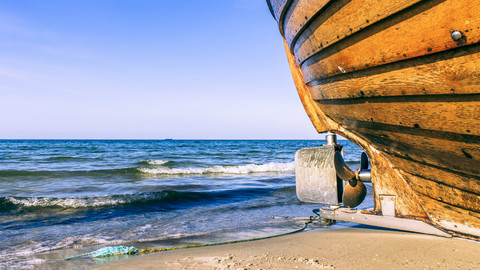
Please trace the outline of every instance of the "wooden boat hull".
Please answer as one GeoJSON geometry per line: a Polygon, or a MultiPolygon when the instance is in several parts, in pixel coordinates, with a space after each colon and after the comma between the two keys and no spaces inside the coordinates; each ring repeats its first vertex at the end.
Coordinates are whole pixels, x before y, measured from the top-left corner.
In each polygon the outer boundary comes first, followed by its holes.
{"type": "Polygon", "coordinates": [[[379,195],[396,195],[396,216],[406,218],[421,219],[455,235],[480,238],[480,16],[480,6],[476,1],[430,0],[268,0],[268,4],[283,36],[292,74],[299,94],[306,111],[318,132],[333,131],[360,145],[370,155],[376,212],[381,212],[379,195]],[[452,35],[456,30],[461,36],[452,35]]]}

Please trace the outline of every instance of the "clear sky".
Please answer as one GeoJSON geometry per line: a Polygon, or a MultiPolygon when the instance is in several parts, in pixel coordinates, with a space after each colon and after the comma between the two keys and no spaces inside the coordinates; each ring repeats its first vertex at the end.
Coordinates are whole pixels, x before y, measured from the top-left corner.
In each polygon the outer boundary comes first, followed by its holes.
{"type": "Polygon", "coordinates": [[[320,139],[304,111],[293,84],[279,31],[264,0],[74,0],[3,0],[0,6],[0,138],[133,139],[320,139]]]}

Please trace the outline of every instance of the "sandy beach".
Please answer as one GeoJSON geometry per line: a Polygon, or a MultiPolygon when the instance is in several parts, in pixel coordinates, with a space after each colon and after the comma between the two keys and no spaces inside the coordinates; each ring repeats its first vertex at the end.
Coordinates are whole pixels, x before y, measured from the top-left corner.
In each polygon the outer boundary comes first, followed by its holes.
{"type": "Polygon", "coordinates": [[[480,269],[480,243],[468,240],[453,238],[446,238],[399,231],[379,230],[367,227],[359,227],[331,230],[307,232],[259,241],[173,251],[162,253],[143,255],[97,267],[96,269],[480,269]]]}

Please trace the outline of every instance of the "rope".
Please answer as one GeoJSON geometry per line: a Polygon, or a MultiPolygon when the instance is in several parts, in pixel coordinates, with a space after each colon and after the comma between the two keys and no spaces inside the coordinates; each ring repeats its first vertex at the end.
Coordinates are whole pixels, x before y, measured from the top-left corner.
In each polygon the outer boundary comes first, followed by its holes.
{"type": "Polygon", "coordinates": [[[306,229],[308,225],[320,217],[318,216],[310,217],[310,219],[305,222],[303,227],[299,229],[292,231],[284,233],[262,237],[221,242],[214,243],[196,244],[181,246],[176,246],[168,248],[152,248],[138,249],[132,246],[130,247],[124,246],[106,247],[99,249],[95,251],[82,254],[62,259],[64,260],[70,260],[82,257],[89,256],[95,258],[111,256],[122,255],[131,255],[151,253],[161,252],[182,249],[192,248],[199,247],[214,246],[230,244],[254,241],[268,239],[298,233],[306,229]]]}

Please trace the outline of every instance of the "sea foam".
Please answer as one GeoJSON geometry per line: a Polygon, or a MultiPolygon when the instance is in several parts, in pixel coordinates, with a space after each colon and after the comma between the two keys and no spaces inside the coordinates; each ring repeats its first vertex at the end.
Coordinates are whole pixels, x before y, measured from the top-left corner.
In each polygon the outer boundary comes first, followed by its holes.
{"type": "Polygon", "coordinates": [[[150,165],[163,165],[169,162],[170,161],[162,160],[147,160],[146,163],[150,165]]]}
{"type": "Polygon", "coordinates": [[[168,195],[168,192],[161,191],[163,192],[152,192],[132,194],[125,194],[105,196],[81,197],[67,197],[61,198],[39,197],[8,197],[1,199],[3,200],[20,207],[51,207],[74,208],[91,207],[112,206],[122,204],[127,204],[137,202],[143,202],[162,199],[168,195]]]}
{"type": "Polygon", "coordinates": [[[144,173],[149,174],[181,175],[190,174],[245,174],[254,173],[277,172],[289,172],[294,171],[295,166],[293,162],[289,163],[271,163],[256,165],[258,164],[252,164],[233,166],[215,166],[203,168],[139,168],[138,170],[144,173]]]}
{"type": "Polygon", "coordinates": [[[90,207],[100,206],[115,205],[124,203],[128,203],[128,201],[109,198],[108,197],[102,198],[51,198],[41,197],[23,198],[7,197],[6,200],[16,205],[24,207],[48,207],[55,206],[67,208],[90,207]]]}

